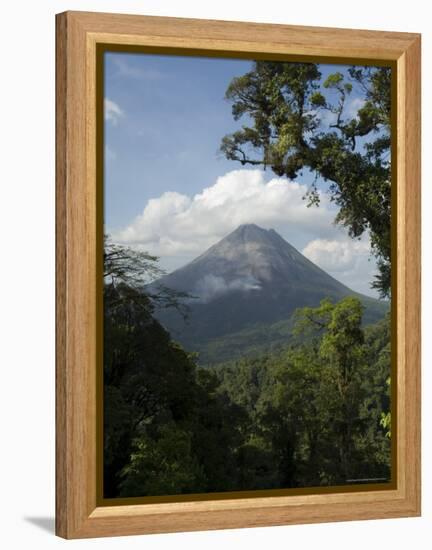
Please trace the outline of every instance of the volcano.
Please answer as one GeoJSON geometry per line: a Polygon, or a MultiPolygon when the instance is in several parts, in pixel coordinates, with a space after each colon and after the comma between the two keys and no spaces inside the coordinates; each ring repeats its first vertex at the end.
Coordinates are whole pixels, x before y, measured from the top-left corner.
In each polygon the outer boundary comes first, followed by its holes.
{"type": "Polygon", "coordinates": [[[324,297],[336,301],[350,295],[358,297],[365,306],[364,322],[369,324],[383,317],[388,309],[388,303],[356,293],[335,279],[309,260],[272,229],[266,230],[254,224],[246,224],[239,227],[190,263],[158,280],[155,284],[188,293],[191,297],[188,301],[189,313],[186,323],[178,313],[172,310],[161,310],[156,313],[159,320],[178,341],[188,350],[198,352],[211,362],[227,359],[249,351],[260,351],[287,340],[292,324],[292,316],[296,309],[307,306],[316,307],[324,297]]]}

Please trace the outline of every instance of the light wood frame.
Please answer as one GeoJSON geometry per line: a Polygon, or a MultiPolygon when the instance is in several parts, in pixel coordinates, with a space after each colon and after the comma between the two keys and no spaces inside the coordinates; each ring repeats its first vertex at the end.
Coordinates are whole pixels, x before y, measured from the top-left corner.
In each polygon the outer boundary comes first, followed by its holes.
{"type": "Polygon", "coordinates": [[[420,35],[416,34],[169,18],[78,12],[57,14],[57,50],[56,253],[56,316],[56,431],[56,533],[63,538],[76,538],[334,521],[412,516],[420,515],[420,35]],[[239,53],[253,57],[258,54],[294,56],[321,62],[344,58],[349,63],[371,60],[393,63],[397,77],[396,88],[397,116],[392,135],[397,144],[397,207],[395,213],[397,263],[396,329],[397,335],[396,481],[394,489],[285,496],[107,506],[98,506],[96,480],[96,330],[97,299],[96,284],[97,261],[96,250],[98,212],[96,186],[96,48],[101,43],[208,51],[239,53]]]}

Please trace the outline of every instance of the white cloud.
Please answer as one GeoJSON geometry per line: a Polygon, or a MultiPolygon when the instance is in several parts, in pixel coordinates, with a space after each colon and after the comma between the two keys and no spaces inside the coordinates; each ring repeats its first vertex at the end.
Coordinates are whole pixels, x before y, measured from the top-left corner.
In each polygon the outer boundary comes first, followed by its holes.
{"type": "Polygon", "coordinates": [[[369,237],[365,236],[359,240],[354,240],[345,235],[341,235],[336,239],[315,239],[309,242],[302,252],[307,258],[337,279],[353,289],[369,295],[377,296],[377,292],[370,290],[370,284],[377,272],[375,259],[371,255],[371,251],[369,237]]]}
{"type": "Polygon", "coordinates": [[[365,105],[365,100],[362,98],[356,97],[358,98],[353,98],[349,100],[345,106],[344,113],[348,118],[353,118],[357,117],[357,114],[360,109],[365,105]]]}
{"type": "Polygon", "coordinates": [[[228,282],[222,277],[209,274],[203,277],[199,282],[194,292],[201,299],[198,301],[208,302],[215,298],[228,292],[235,290],[247,291],[252,290],[258,290],[261,286],[259,281],[252,277],[237,278],[228,282]]]}
{"type": "Polygon", "coordinates": [[[105,159],[108,161],[113,161],[117,159],[117,155],[115,151],[107,145],[105,147],[105,159]]]}
{"type": "Polygon", "coordinates": [[[124,116],[124,111],[120,108],[118,104],[111,100],[105,97],[104,102],[104,117],[106,121],[111,122],[115,127],[120,119],[124,116]]]}
{"type": "Polygon", "coordinates": [[[320,109],[319,112],[319,117],[321,121],[321,125],[325,127],[326,129],[337,122],[337,115],[331,111],[326,109],[320,109]]]}
{"type": "MultiPolygon", "coordinates": [[[[349,119],[356,118],[359,110],[364,106],[365,102],[364,98],[355,97],[357,98],[349,98],[345,104],[343,114],[343,119],[349,119]]],[[[319,109],[314,109],[309,111],[308,114],[314,115],[318,115],[319,118],[323,127],[327,128],[337,123],[337,114],[327,109],[321,108],[319,109]]]]}
{"type": "Polygon", "coordinates": [[[309,242],[302,252],[306,257],[327,271],[338,271],[343,272],[354,267],[360,256],[365,256],[369,257],[370,253],[370,245],[368,240],[355,240],[348,238],[338,240],[318,239],[309,242]]]}
{"type": "Polygon", "coordinates": [[[331,125],[335,123],[337,119],[337,115],[331,111],[327,109],[321,108],[311,109],[305,113],[313,116],[317,115],[321,125],[326,128],[331,125]]]}
{"type": "Polygon", "coordinates": [[[117,70],[113,74],[112,76],[119,77],[123,77],[135,79],[140,80],[159,80],[165,77],[165,74],[160,71],[154,69],[146,68],[129,63],[126,59],[127,59],[124,54],[118,54],[116,55],[112,55],[112,61],[115,66],[117,70]]]}
{"type": "Polygon", "coordinates": [[[331,226],[335,213],[326,196],[321,196],[321,206],[308,208],[303,198],[308,186],[282,178],[274,178],[266,182],[264,172],[257,170],[234,170],[218,178],[214,184],[192,197],[173,191],[163,193],[160,197],[149,200],[142,213],[126,227],[112,236],[116,241],[131,244],[140,245],[147,250],[160,256],[174,256],[195,255],[202,252],[238,226],[245,223],[255,223],[265,228],[274,228],[295,245],[301,234],[303,243],[318,235],[329,237],[334,234],[335,229],[331,226]]]}
{"type": "MultiPolygon", "coordinates": [[[[354,240],[348,237],[344,229],[334,225],[335,209],[325,194],[321,194],[321,203],[319,207],[307,207],[307,202],[303,199],[308,186],[282,178],[273,178],[266,182],[265,173],[259,170],[244,170],[232,171],[218,178],[215,183],[192,197],[172,190],[148,201],[140,215],[124,228],[112,234],[113,241],[134,246],[161,257],[161,266],[170,271],[190,261],[242,224],[253,223],[268,229],[273,228],[307,257],[331,275],[353,289],[363,293],[377,296],[370,289],[370,284],[376,272],[376,262],[370,255],[370,244],[367,236],[360,240],[354,240]]],[[[206,290],[209,296],[219,292],[221,285],[219,280],[206,280],[206,290]]]]}

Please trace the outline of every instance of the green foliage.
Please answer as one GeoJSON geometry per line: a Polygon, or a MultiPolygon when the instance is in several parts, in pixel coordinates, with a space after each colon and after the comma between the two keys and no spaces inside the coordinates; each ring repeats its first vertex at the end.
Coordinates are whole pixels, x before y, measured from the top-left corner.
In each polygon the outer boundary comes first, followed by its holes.
{"type": "MultiPolygon", "coordinates": [[[[391,166],[390,162],[391,70],[386,67],[351,67],[348,80],[340,71],[332,74],[322,83],[318,66],[310,63],[288,63],[257,61],[251,71],[232,80],[226,91],[226,97],[232,104],[232,113],[235,120],[245,117],[249,124],[222,138],[221,149],[226,158],[247,165],[269,167],[275,174],[293,179],[306,167],[328,182],[328,192],[333,202],[340,208],[335,221],[345,227],[353,239],[369,231],[372,248],[378,261],[379,273],[372,286],[380,291],[383,297],[390,293],[390,254],[391,166]],[[354,85],[362,95],[363,103],[353,116],[345,107],[354,85]],[[330,91],[334,101],[327,101],[320,90],[321,86],[330,91]],[[328,113],[332,115],[333,121],[329,123],[328,113]]],[[[313,184],[308,193],[309,203],[318,205],[321,197],[313,184]]]]}
{"type": "MultiPolygon", "coordinates": [[[[389,411],[387,412],[381,412],[381,414],[380,425],[384,428],[386,437],[391,438],[391,412],[389,411]]],[[[390,386],[391,382],[390,376],[387,380],[387,385],[390,386]]]]}
{"type": "Polygon", "coordinates": [[[386,437],[391,438],[391,413],[389,412],[386,413],[382,412],[381,415],[380,425],[386,430],[386,437]]]}
{"type": "Polygon", "coordinates": [[[121,286],[114,290],[110,288],[105,288],[104,357],[104,386],[105,472],[106,476],[105,485],[107,494],[117,494],[120,472],[129,459],[132,449],[132,443],[141,432],[148,430],[154,425],[159,425],[162,420],[181,422],[192,414],[194,383],[194,365],[187,354],[177,345],[171,341],[169,335],[145,308],[146,296],[134,296],[133,302],[127,301],[132,289],[121,286]]]}
{"type": "Polygon", "coordinates": [[[121,475],[124,479],[120,484],[120,496],[164,495],[182,493],[192,493],[202,491],[205,487],[205,477],[196,459],[191,453],[191,447],[192,433],[181,430],[175,423],[162,424],[157,437],[149,437],[146,433],[134,440],[129,463],[123,469],[121,475]]]}
{"type": "Polygon", "coordinates": [[[362,305],[357,299],[349,297],[335,304],[325,299],[318,308],[304,308],[297,313],[295,331],[299,341],[280,353],[243,360],[216,367],[223,391],[227,391],[231,398],[246,408],[252,420],[253,436],[264,442],[277,474],[272,482],[277,486],[310,486],[343,484],[364,479],[388,479],[390,474],[390,442],[380,427],[381,414],[390,407],[387,382],[390,370],[388,319],[370,327],[362,328],[362,305]]]}
{"type": "MultiPolygon", "coordinates": [[[[109,236],[105,234],[104,241],[104,278],[105,288],[113,291],[121,287],[124,296],[127,292],[129,302],[133,302],[138,307],[152,314],[156,307],[160,309],[172,308],[178,311],[183,318],[187,317],[188,309],[184,302],[185,298],[192,297],[186,293],[174,290],[158,284],[149,285],[166,273],[157,264],[159,258],[142,251],[136,250],[132,248],[112,243],[109,236]],[[143,292],[144,286],[147,290],[143,292]]],[[[121,299],[118,304],[123,304],[125,299],[121,299]]]]}

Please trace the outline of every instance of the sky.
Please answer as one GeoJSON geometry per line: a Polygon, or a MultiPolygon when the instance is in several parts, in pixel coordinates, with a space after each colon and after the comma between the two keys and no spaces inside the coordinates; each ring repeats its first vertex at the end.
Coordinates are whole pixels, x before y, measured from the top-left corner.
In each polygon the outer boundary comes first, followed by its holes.
{"type": "MultiPolygon", "coordinates": [[[[115,241],[145,250],[160,257],[160,266],[169,272],[187,263],[243,223],[254,223],[267,229],[273,228],[308,258],[352,289],[371,296],[378,296],[369,286],[376,271],[367,235],[359,241],[349,238],[346,230],[333,224],[337,210],[327,196],[322,181],[321,206],[308,208],[303,198],[315,176],[307,171],[294,181],[276,177],[272,172],[242,167],[239,163],[227,160],[218,152],[222,136],[239,129],[241,121],[233,121],[230,103],[223,98],[230,80],[250,70],[253,62],[244,60],[105,52],[104,112],[105,124],[104,217],[105,231],[115,241]]],[[[346,112],[355,113],[363,102],[355,88],[346,106],[346,112]]],[[[332,72],[347,70],[344,66],[320,65],[323,79],[332,72]]]]}

